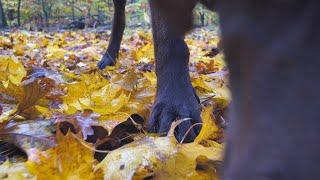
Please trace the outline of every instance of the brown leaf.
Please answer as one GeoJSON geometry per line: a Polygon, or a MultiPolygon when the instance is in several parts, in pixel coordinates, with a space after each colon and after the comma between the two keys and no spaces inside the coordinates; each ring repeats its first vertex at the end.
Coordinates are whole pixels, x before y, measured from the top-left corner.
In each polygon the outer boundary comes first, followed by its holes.
{"type": "MultiPolygon", "coordinates": [[[[125,121],[117,125],[112,131],[110,135],[104,138],[99,140],[96,145],[96,149],[98,150],[109,151],[114,150],[126,144],[133,142],[137,134],[142,133],[142,128],[144,123],[144,119],[140,116],[137,114],[133,114],[125,121]]],[[[106,153],[96,152],[94,157],[100,161],[108,154],[106,153]]]]}
{"type": "Polygon", "coordinates": [[[41,98],[45,97],[56,85],[56,81],[53,79],[46,77],[46,72],[41,69],[33,69],[32,73],[28,75],[28,76],[22,83],[24,94],[22,99],[18,106],[18,108],[17,113],[25,117],[26,118],[32,118],[37,111],[34,107],[38,102],[41,98]]]}
{"type": "Polygon", "coordinates": [[[4,123],[0,124],[0,140],[13,144],[22,149],[25,153],[31,148],[35,148],[41,150],[45,150],[55,145],[55,127],[52,121],[46,120],[28,120],[30,121],[4,123]]]}
{"type": "MultiPolygon", "coordinates": [[[[66,133],[70,130],[74,133],[76,134],[81,133],[81,136],[82,134],[84,140],[87,140],[88,136],[92,136],[94,135],[94,131],[93,127],[98,126],[100,125],[96,119],[100,116],[96,114],[91,112],[86,112],[84,113],[77,113],[73,115],[56,114],[54,118],[56,123],[58,124],[59,128],[63,134],[68,134],[66,133]]],[[[107,133],[108,135],[108,131],[106,131],[107,133]]]]}

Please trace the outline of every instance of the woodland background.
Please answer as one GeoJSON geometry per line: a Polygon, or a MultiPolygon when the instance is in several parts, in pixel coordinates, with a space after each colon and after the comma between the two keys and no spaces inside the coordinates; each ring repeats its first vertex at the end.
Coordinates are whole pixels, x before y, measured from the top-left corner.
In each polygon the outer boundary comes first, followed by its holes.
{"type": "MultiPolygon", "coordinates": [[[[99,27],[110,28],[113,14],[113,4],[112,0],[0,0],[0,28],[9,27],[13,28],[16,27],[24,28],[28,30],[38,30],[47,29],[54,30],[64,28],[68,28],[68,25],[73,22],[84,22],[86,27],[91,27],[95,28],[99,27]]],[[[132,28],[149,26],[150,21],[149,20],[148,5],[147,0],[128,0],[127,2],[126,11],[127,25],[132,28]]],[[[196,26],[206,26],[208,25],[217,26],[218,22],[217,16],[213,12],[207,11],[203,6],[199,5],[196,8],[194,13],[196,26]]]]}

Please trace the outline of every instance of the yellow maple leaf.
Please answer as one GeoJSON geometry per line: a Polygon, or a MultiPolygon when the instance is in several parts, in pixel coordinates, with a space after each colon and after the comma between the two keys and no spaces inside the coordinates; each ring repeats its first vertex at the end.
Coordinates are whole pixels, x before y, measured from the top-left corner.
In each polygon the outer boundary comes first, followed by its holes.
{"type": "Polygon", "coordinates": [[[130,96],[130,95],[128,96],[122,92],[121,93],[120,95],[116,97],[111,99],[107,98],[102,101],[96,101],[92,103],[92,106],[87,106],[83,105],[84,109],[90,109],[97,113],[98,113],[101,115],[105,115],[112,114],[117,112],[128,103],[130,96]]]}
{"type": "Polygon", "coordinates": [[[44,36],[43,36],[39,38],[37,42],[39,46],[43,48],[43,47],[47,47],[49,44],[49,40],[44,36]]]}
{"type": "Polygon", "coordinates": [[[214,86],[215,88],[214,83],[213,83],[211,78],[205,75],[200,75],[192,79],[192,83],[193,87],[198,88],[207,92],[213,92],[214,86]]]}
{"type": "Polygon", "coordinates": [[[14,54],[17,56],[23,56],[24,54],[24,46],[19,44],[20,45],[15,45],[14,48],[14,54]]]}
{"type": "Polygon", "coordinates": [[[0,59],[0,80],[5,87],[8,87],[8,83],[10,82],[15,85],[20,85],[21,81],[22,81],[23,77],[25,77],[27,72],[26,71],[22,63],[16,59],[12,57],[8,56],[1,56],[0,59]]]}
{"type": "Polygon", "coordinates": [[[24,163],[12,163],[8,161],[6,161],[6,162],[0,165],[0,179],[13,180],[21,180],[30,179],[34,179],[34,177],[29,174],[29,173],[24,165],[24,163]]]}
{"type": "Polygon", "coordinates": [[[92,110],[92,111],[101,115],[110,115],[119,111],[123,107],[127,104],[130,98],[130,94],[125,93],[119,86],[115,86],[111,84],[107,81],[96,74],[92,74],[90,75],[82,75],[82,78],[80,82],[72,83],[67,86],[68,93],[63,97],[64,103],[64,109],[66,113],[71,114],[75,113],[77,111],[83,111],[87,109],[92,110]]]}
{"type": "MultiPolygon", "coordinates": [[[[58,144],[57,146],[39,154],[38,160],[34,161],[29,160],[25,164],[29,172],[33,175],[40,180],[44,180],[51,179],[49,180],[71,179],[69,180],[77,179],[81,180],[94,179],[102,179],[102,171],[94,171],[94,167],[97,161],[94,158],[94,152],[83,145],[87,142],[80,142],[81,140],[77,138],[77,140],[70,132],[65,136],[58,134],[57,137],[58,144]]],[[[86,146],[91,146],[87,144],[86,146]]]]}
{"type": "Polygon", "coordinates": [[[9,38],[2,36],[0,36],[0,47],[12,47],[12,43],[9,38]]]}
{"type": "Polygon", "coordinates": [[[203,145],[195,141],[195,142],[187,144],[179,144],[173,135],[175,127],[183,121],[180,121],[173,123],[167,137],[146,137],[124,146],[108,154],[104,160],[95,168],[104,170],[104,179],[146,179],[144,178],[160,179],[218,179],[218,173],[222,160],[223,145],[217,143],[212,141],[206,141],[207,143],[203,145]]]}
{"type": "Polygon", "coordinates": [[[68,52],[69,51],[56,47],[48,47],[47,49],[47,53],[46,58],[51,60],[58,59],[64,59],[64,57],[68,52]]]}
{"type": "Polygon", "coordinates": [[[112,83],[119,85],[122,88],[128,91],[133,91],[136,86],[137,86],[138,82],[138,76],[136,72],[131,68],[130,68],[126,71],[129,71],[124,75],[122,75],[122,74],[115,77],[113,81],[112,79],[112,83]]]}
{"type": "Polygon", "coordinates": [[[179,179],[184,179],[180,177],[182,176],[178,176],[174,170],[171,170],[172,168],[179,169],[179,167],[188,166],[190,168],[180,168],[181,173],[186,175],[186,179],[193,179],[197,180],[200,179],[217,180],[219,179],[218,175],[221,168],[223,152],[223,145],[217,143],[213,141],[210,141],[204,146],[195,142],[187,144],[179,144],[178,148],[178,152],[175,158],[170,159],[169,163],[162,164],[165,170],[169,173],[167,177],[169,178],[173,176],[179,179]],[[190,161],[184,161],[188,159],[190,161]]]}
{"type": "Polygon", "coordinates": [[[145,79],[146,77],[148,81],[149,80],[152,85],[156,85],[157,79],[156,78],[156,74],[153,72],[145,72],[144,75],[145,79]]]}
{"type": "Polygon", "coordinates": [[[149,42],[143,46],[142,47],[137,49],[136,51],[132,51],[132,55],[133,59],[134,59],[139,62],[140,62],[141,59],[143,63],[144,62],[149,63],[153,58],[154,60],[154,48],[151,42],[149,42]]]}
{"type": "Polygon", "coordinates": [[[79,53],[85,55],[95,60],[100,60],[102,58],[101,53],[100,54],[97,50],[97,48],[93,47],[89,47],[84,49],[79,53]]]}
{"type": "Polygon", "coordinates": [[[231,93],[229,89],[226,87],[225,86],[218,88],[214,89],[215,97],[213,97],[214,101],[217,103],[221,104],[223,108],[224,107],[227,107],[229,105],[232,98],[231,97],[231,93]]]}
{"type": "Polygon", "coordinates": [[[2,111],[0,115],[0,123],[1,123],[8,120],[11,117],[17,112],[17,107],[16,105],[12,105],[2,104],[2,111]]]}
{"type": "Polygon", "coordinates": [[[167,136],[169,137],[147,137],[138,141],[136,141],[110,153],[106,157],[97,167],[103,169],[105,179],[141,179],[153,177],[155,179],[211,179],[217,176],[216,172],[212,171],[200,171],[196,169],[197,165],[197,160],[199,157],[203,157],[207,158],[207,161],[221,161],[222,155],[222,146],[210,147],[205,147],[197,143],[185,144],[178,144],[174,137],[167,136]]]}
{"type": "Polygon", "coordinates": [[[215,124],[213,114],[212,115],[213,107],[211,106],[204,108],[201,115],[202,119],[202,127],[200,132],[198,136],[196,137],[195,142],[199,142],[203,140],[214,139],[216,138],[213,136],[217,136],[219,132],[219,129],[217,125],[215,124]]]}

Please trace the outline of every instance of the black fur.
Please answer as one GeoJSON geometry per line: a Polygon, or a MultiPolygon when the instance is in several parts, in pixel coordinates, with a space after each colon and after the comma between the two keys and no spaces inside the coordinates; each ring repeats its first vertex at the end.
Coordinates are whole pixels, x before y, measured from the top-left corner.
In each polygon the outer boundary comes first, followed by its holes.
{"type": "MultiPolygon", "coordinates": [[[[150,132],[167,133],[172,122],[177,119],[191,118],[191,120],[187,120],[177,127],[176,134],[177,139],[181,141],[192,124],[201,122],[199,100],[191,84],[188,70],[189,54],[188,48],[184,41],[184,37],[185,29],[190,29],[192,24],[192,15],[188,13],[192,11],[196,3],[192,0],[192,3],[183,3],[186,5],[181,7],[179,3],[173,3],[171,7],[163,2],[151,0],[149,3],[151,11],[156,60],[157,88],[157,94],[151,117],[147,126],[150,132]],[[184,14],[188,14],[188,18],[177,16],[169,17],[176,14],[177,9],[184,14]]],[[[126,0],[114,0],[115,9],[113,22],[113,26],[111,38],[108,48],[103,58],[98,64],[99,69],[103,69],[107,66],[111,66],[115,64],[118,54],[123,33],[125,26],[125,8],[126,0]]],[[[200,127],[196,126],[188,134],[183,142],[189,142],[193,140],[200,131],[200,127]]],[[[181,4],[184,0],[180,2],[181,4]]]]}
{"type": "MultiPolygon", "coordinates": [[[[320,146],[318,142],[320,137],[320,88],[319,79],[320,57],[319,53],[320,27],[319,21],[320,17],[319,4],[316,0],[270,0],[266,1],[244,0],[217,1],[216,7],[213,0],[200,0],[211,9],[217,9],[221,19],[222,36],[226,58],[231,74],[231,89],[233,96],[231,125],[227,137],[227,148],[225,156],[224,179],[250,180],[271,179],[320,179],[320,172],[318,168],[320,164],[320,146]]],[[[200,122],[200,108],[193,91],[188,73],[188,49],[183,39],[184,35],[192,26],[192,10],[195,5],[196,0],[149,0],[152,14],[152,20],[156,59],[158,84],[155,105],[147,128],[153,132],[167,132],[172,121],[177,118],[191,117],[193,121],[187,121],[178,129],[177,136],[180,140],[185,131],[193,123],[200,122]]],[[[193,139],[198,130],[194,130],[188,137],[188,141],[193,139]]]]}
{"type": "Polygon", "coordinates": [[[114,66],[118,57],[120,46],[123,35],[123,34],[125,27],[125,10],[126,0],[113,0],[114,8],[114,13],[112,30],[111,37],[107,50],[102,59],[98,64],[99,69],[103,69],[107,66],[114,66]]]}
{"type": "Polygon", "coordinates": [[[260,179],[320,179],[320,172],[318,168],[320,164],[320,146],[319,142],[320,134],[320,113],[319,109],[320,103],[320,89],[319,70],[320,66],[319,43],[320,37],[319,33],[320,27],[318,22],[320,18],[319,5],[318,1],[278,0],[259,1],[249,0],[232,0],[230,1],[218,1],[218,10],[221,20],[221,24],[225,53],[231,75],[232,92],[233,96],[231,125],[228,136],[224,175],[225,179],[253,180],[260,179]]]}
{"type": "MultiPolygon", "coordinates": [[[[167,133],[172,122],[177,119],[191,118],[192,119],[184,122],[178,126],[176,133],[176,138],[180,141],[192,124],[201,122],[200,113],[200,106],[190,81],[188,65],[189,61],[189,50],[184,40],[184,34],[178,35],[174,25],[168,22],[168,16],[164,14],[167,11],[159,11],[158,6],[159,5],[156,1],[150,0],[149,2],[151,11],[152,21],[152,26],[155,48],[157,82],[157,93],[151,117],[148,123],[148,130],[152,132],[167,133]]],[[[188,135],[184,142],[189,142],[193,140],[199,132],[200,127],[194,127],[188,135]]]]}

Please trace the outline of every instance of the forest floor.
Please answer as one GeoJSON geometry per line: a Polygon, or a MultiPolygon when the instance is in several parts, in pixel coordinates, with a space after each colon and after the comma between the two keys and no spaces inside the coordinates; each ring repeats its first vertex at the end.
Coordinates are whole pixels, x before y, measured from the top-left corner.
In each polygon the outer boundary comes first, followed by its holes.
{"type": "Polygon", "coordinates": [[[174,137],[174,128],[180,121],[173,124],[169,134],[165,137],[147,133],[143,128],[149,116],[155,95],[156,82],[153,47],[150,31],[136,30],[126,34],[122,43],[119,60],[115,67],[109,67],[102,71],[97,69],[96,64],[101,58],[108,44],[110,32],[79,31],[46,33],[42,32],[17,31],[5,32],[0,32],[0,179],[83,179],[130,179],[134,178],[141,179],[152,177],[159,179],[217,179],[217,172],[221,163],[224,139],[223,129],[225,122],[224,112],[230,101],[230,94],[228,88],[228,74],[222,53],[216,54],[212,49],[216,47],[219,40],[217,36],[204,29],[197,29],[187,36],[186,41],[190,49],[190,75],[194,86],[200,98],[202,107],[202,129],[195,142],[187,144],[180,144],[174,137]]]}

